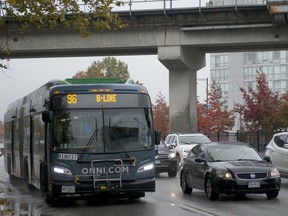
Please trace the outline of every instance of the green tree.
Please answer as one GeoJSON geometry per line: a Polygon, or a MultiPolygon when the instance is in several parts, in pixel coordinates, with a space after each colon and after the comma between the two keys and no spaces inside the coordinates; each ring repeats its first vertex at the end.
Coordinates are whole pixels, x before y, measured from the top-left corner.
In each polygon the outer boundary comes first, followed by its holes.
{"type": "Polygon", "coordinates": [[[169,132],[169,107],[166,102],[165,98],[160,91],[156,99],[156,103],[157,104],[153,105],[153,110],[155,129],[159,131],[160,131],[162,136],[167,136],[169,132]]]}
{"type": "Polygon", "coordinates": [[[226,132],[231,129],[234,125],[234,121],[235,117],[232,111],[228,111],[227,107],[224,105],[228,102],[225,100],[223,100],[221,87],[214,82],[213,80],[210,86],[210,90],[208,92],[208,101],[206,101],[206,107],[200,106],[199,102],[198,105],[198,131],[201,132],[205,133],[222,132],[226,132]]]}
{"type": "MultiPolygon", "coordinates": [[[[93,27],[98,30],[113,30],[119,28],[125,27],[125,26],[117,13],[112,13],[111,8],[123,5],[123,1],[103,0],[28,0],[7,0],[5,7],[1,7],[1,14],[3,14],[3,18],[9,18],[14,24],[18,24],[19,29],[24,30],[32,26],[38,28],[46,27],[53,28],[61,25],[63,28],[75,29],[84,36],[88,36],[90,33],[89,27],[93,27]]],[[[1,28],[6,25],[4,19],[2,19],[0,23],[1,28]]]]}
{"type": "MultiPolygon", "coordinates": [[[[114,30],[127,27],[127,24],[123,23],[121,19],[116,12],[112,12],[113,7],[117,7],[123,5],[123,1],[105,0],[27,0],[9,0],[5,1],[1,1],[0,14],[0,35],[4,38],[3,32],[6,32],[6,38],[13,38],[15,43],[19,38],[23,36],[24,32],[31,27],[39,29],[44,28],[52,28],[60,27],[66,29],[76,29],[84,38],[92,32],[89,30],[94,29],[102,31],[107,30],[114,30]],[[7,31],[2,31],[8,29],[13,23],[13,33],[9,30],[9,36],[7,31]]],[[[9,50],[8,41],[4,42],[2,41],[0,48],[1,58],[5,58],[9,57],[9,50]]],[[[0,67],[4,67],[3,60],[0,63],[0,67]]]]}
{"type": "Polygon", "coordinates": [[[244,104],[236,103],[234,106],[234,111],[240,114],[241,121],[243,125],[241,126],[243,130],[247,129],[251,131],[260,130],[268,131],[280,129],[278,128],[282,126],[281,119],[278,118],[279,112],[279,106],[281,101],[278,92],[272,92],[268,85],[265,74],[260,70],[257,71],[256,81],[257,85],[256,86],[256,91],[249,87],[246,91],[242,86],[239,90],[243,93],[244,104]]]}
{"type": "Polygon", "coordinates": [[[127,64],[113,57],[105,57],[102,61],[98,60],[99,61],[93,61],[91,65],[91,66],[88,67],[87,71],[80,71],[73,76],[73,78],[117,78],[121,80],[126,80],[130,77],[127,64]]]}

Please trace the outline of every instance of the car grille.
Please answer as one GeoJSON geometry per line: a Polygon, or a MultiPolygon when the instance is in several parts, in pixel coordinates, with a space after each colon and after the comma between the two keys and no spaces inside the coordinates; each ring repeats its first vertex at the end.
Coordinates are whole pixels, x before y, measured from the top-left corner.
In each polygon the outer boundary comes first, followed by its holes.
{"type": "Polygon", "coordinates": [[[168,159],[168,157],[169,159],[168,154],[164,154],[162,155],[160,154],[156,156],[156,159],[168,159]]]}
{"type": "Polygon", "coordinates": [[[250,180],[263,179],[267,178],[267,173],[259,173],[250,172],[246,173],[236,173],[237,178],[239,179],[246,180],[250,180]]]}

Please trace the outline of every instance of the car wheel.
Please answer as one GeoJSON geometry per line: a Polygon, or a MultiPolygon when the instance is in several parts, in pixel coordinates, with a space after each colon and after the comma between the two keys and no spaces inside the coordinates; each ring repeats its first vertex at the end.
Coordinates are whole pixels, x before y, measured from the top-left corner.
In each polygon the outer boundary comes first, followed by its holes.
{"type": "Polygon", "coordinates": [[[168,170],[168,175],[171,179],[171,177],[176,177],[177,175],[177,169],[172,169],[168,170]]]}
{"type": "Polygon", "coordinates": [[[279,192],[278,191],[276,192],[267,192],[266,194],[267,198],[270,198],[268,199],[272,198],[276,198],[278,196],[279,192]]]}
{"type": "Polygon", "coordinates": [[[187,183],[187,179],[186,174],[185,175],[183,171],[181,174],[181,188],[183,193],[186,194],[191,194],[193,189],[194,188],[189,187],[187,183]]]}
{"type": "Polygon", "coordinates": [[[208,177],[206,181],[206,194],[209,200],[218,200],[219,196],[219,193],[216,193],[214,189],[213,185],[210,178],[208,177]]]}
{"type": "Polygon", "coordinates": [[[159,177],[160,175],[160,173],[156,171],[155,174],[156,177],[159,177]]]}
{"type": "Polygon", "coordinates": [[[239,193],[235,194],[235,197],[238,199],[243,199],[247,196],[246,195],[245,193],[239,193]]]}

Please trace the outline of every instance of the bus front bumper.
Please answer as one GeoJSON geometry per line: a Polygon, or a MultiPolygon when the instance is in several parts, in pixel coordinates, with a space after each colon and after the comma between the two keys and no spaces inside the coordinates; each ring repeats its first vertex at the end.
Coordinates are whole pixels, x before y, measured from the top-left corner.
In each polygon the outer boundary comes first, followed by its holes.
{"type": "Polygon", "coordinates": [[[94,182],[86,183],[81,183],[75,184],[75,182],[64,182],[52,181],[50,189],[54,197],[59,197],[83,195],[94,195],[106,193],[107,194],[129,194],[135,192],[155,192],[155,178],[147,178],[143,179],[139,179],[134,181],[122,181],[121,183],[118,181],[101,181],[93,183],[94,182]]]}

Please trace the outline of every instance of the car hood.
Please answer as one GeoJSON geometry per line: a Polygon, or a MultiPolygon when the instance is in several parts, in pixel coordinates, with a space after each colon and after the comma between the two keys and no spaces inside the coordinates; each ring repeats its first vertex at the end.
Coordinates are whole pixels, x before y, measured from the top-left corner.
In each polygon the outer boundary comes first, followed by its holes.
{"type": "Polygon", "coordinates": [[[158,154],[168,154],[172,152],[171,150],[159,149],[158,150],[158,154]]]}
{"type": "Polygon", "coordinates": [[[171,150],[173,149],[165,148],[155,148],[155,150],[158,150],[158,155],[161,155],[159,154],[163,155],[167,154],[167,155],[175,151],[171,150]]]}
{"type": "Polygon", "coordinates": [[[227,161],[223,162],[215,162],[211,163],[211,166],[218,170],[221,169],[225,168],[233,172],[252,171],[254,172],[259,171],[265,171],[269,170],[269,169],[274,166],[270,163],[265,162],[267,161],[227,161]]]}
{"type": "Polygon", "coordinates": [[[190,150],[195,146],[198,144],[188,144],[186,145],[180,145],[179,147],[186,150],[190,150]]]}

